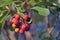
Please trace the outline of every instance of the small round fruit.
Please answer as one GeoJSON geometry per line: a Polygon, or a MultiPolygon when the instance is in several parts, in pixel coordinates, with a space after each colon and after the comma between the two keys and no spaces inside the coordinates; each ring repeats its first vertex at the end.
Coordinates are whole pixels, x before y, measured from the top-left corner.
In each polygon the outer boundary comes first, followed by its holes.
{"type": "Polygon", "coordinates": [[[15,20],[15,18],[14,18],[10,21],[10,25],[11,23],[12,25],[15,20]]]}
{"type": "Polygon", "coordinates": [[[19,32],[19,28],[15,28],[15,32],[19,32]]]}
{"type": "Polygon", "coordinates": [[[26,31],[29,31],[30,28],[26,28],[25,32],[26,31]]]}
{"type": "Polygon", "coordinates": [[[19,32],[22,36],[24,34],[24,30],[21,29],[19,32]]]}
{"type": "Polygon", "coordinates": [[[25,30],[28,31],[29,31],[30,27],[29,23],[28,25],[27,23],[26,26],[25,30]]]}
{"type": "Polygon", "coordinates": [[[27,24],[23,24],[21,29],[25,31],[26,30],[28,30],[30,26],[28,25],[30,24],[25,23],[27,24]]]}
{"type": "Polygon", "coordinates": [[[18,14],[16,14],[15,19],[20,20],[20,15],[18,14]]]}
{"type": "Polygon", "coordinates": [[[15,28],[17,26],[14,24],[12,24],[12,27],[15,28]]]}
{"type": "Polygon", "coordinates": [[[29,18],[29,16],[25,14],[23,17],[23,18],[26,22],[29,18]]]}
{"type": "Polygon", "coordinates": [[[26,25],[25,23],[26,27],[30,27],[30,26],[27,22],[26,25]]]}
{"type": "Polygon", "coordinates": [[[13,23],[16,25],[18,25],[19,21],[17,20],[16,19],[13,23]]]}
{"type": "Polygon", "coordinates": [[[21,29],[24,30],[26,29],[26,24],[22,24],[22,25],[21,29]]]}
{"type": "Polygon", "coordinates": [[[20,28],[20,24],[21,26],[20,21],[16,26],[18,27],[16,28],[20,28]]]}

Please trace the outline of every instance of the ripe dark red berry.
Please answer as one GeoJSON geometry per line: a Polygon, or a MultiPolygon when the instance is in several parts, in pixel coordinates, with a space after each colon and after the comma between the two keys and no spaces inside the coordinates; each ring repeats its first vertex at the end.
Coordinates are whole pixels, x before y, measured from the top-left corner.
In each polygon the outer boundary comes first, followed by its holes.
{"type": "Polygon", "coordinates": [[[30,25],[28,24],[26,24],[26,29],[24,30],[29,31],[30,27],[30,25]]]}
{"type": "Polygon", "coordinates": [[[20,24],[21,26],[20,21],[16,26],[18,27],[16,28],[20,28],[20,24]]]}
{"type": "Polygon", "coordinates": [[[15,18],[14,18],[10,21],[10,25],[11,23],[12,25],[15,20],[15,18]]]}
{"type": "Polygon", "coordinates": [[[29,18],[29,16],[25,14],[23,17],[23,18],[26,22],[29,18]]]}
{"type": "Polygon", "coordinates": [[[22,24],[22,25],[21,29],[24,30],[26,29],[26,24],[22,24]]]}
{"type": "Polygon", "coordinates": [[[21,29],[25,31],[26,29],[26,31],[29,30],[30,27],[29,24],[25,23],[27,24],[23,24],[21,29]]]}
{"type": "Polygon", "coordinates": [[[20,15],[18,14],[16,14],[15,19],[20,20],[20,15]]]}
{"type": "Polygon", "coordinates": [[[21,29],[19,32],[22,36],[24,34],[24,30],[21,29]]]}
{"type": "Polygon", "coordinates": [[[19,21],[17,20],[16,19],[13,23],[16,25],[18,25],[19,21]]]}
{"type": "Polygon", "coordinates": [[[26,28],[25,32],[26,31],[29,31],[30,28],[26,28]]]}

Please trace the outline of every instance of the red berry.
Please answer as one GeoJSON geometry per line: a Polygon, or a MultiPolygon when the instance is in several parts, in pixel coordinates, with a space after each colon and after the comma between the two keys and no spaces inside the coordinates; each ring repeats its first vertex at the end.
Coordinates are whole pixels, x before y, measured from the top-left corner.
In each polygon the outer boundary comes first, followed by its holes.
{"type": "Polygon", "coordinates": [[[26,31],[29,31],[30,28],[26,28],[26,31]]]}
{"type": "Polygon", "coordinates": [[[21,26],[20,21],[16,26],[18,27],[16,28],[20,28],[20,24],[21,26]]]}
{"type": "Polygon", "coordinates": [[[15,20],[15,18],[13,18],[10,22],[12,25],[15,20]]]}
{"type": "Polygon", "coordinates": [[[29,16],[25,14],[23,17],[23,19],[27,21],[29,18],[29,16]]]}
{"type": "Polygon", "coordinates": [[[28,24],[26,24],[26,29],[24,30],[29,31],[30,25],[28,24]]]}
{"type": "Polygon", "coordinates": [[[28,27],[29,29],[30,25],[26,23],[26,25],[25,23],[27,29],[28,27]]]}
{"type": "Polygon", "coordinates": [[[16,25],[18,25],[19,21],[17,20],[16,19],[13,23],[16,25]]]}
{"type": "Polygon", "coordinates": [[[24,24],[28,27],[30,26],[28,23],[24,24]]]}
{"type": "Polygon", "coordinates": [[[19,32],[22,36],[24,34],[24,30],[21,29],[19,32]]]}
{"type": "Polygon", "coordinates": [[[22,24],[22,28],[20,29],[25,30],[26,28],[26,24],[22,24]]]}
{"type": "Polygon", "coordinates": [[[20,20],[20,15],[18,14],[16,14],[15,19],[20,20]]]}
{"type": "Polygon", "coordinates": [[[30,28],[29,24],[23,24],[22,26],[22,30],[29,30],[29,26],[30,28]]]}

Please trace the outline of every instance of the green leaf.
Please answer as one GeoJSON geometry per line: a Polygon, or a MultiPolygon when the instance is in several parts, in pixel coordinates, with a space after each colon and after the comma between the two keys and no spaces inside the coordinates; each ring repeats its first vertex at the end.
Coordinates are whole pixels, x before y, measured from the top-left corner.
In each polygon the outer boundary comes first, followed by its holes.
{"type": "Polygon", "coordinates": [[[36,4],[40,2],[42,2],[42,0],[31,0],[27,3],[30,4],[36,4]]]}
{"type": "Polygon", "coordinates": [[[2,24],[1,22],[0,25],[0,31],[1,33],[2,24]]]}
{"type": "Polygon", "coordinates": [[[3,7],[12,3],[17,1],[19,0],[6,0],[4,1],[3,1],[0,3],[0,7],[3,7]]]}
{"type": "Polygon", "coordinates": [[[38,3],[35,5],[40,6],[51,6],[52,4],[53,3],[45,2],[42,2],[38,3]]]}
{"type": "Polygon", "coordinates": [[[42,32],[39,34],[39,38],[41,38],[45,33],[46,32],[42,32]]]}
{"type": "Polygon", "coordinates": [[[40,15],[44,16],[48,16],[50,12],[49,11],[48,9],[37,6],[36,6],[32,8],[32,10],[36,10],[40,15]]]}
{"type": "Polygon", "coordinates": [[[21,6],[22,8],[25,3],[25,1],[20,4],[21,6]]]}
{"type": "Polygon", "coordinates": [[[4,22],[0,23],[0,32],[1,32],[4,26],[5,22],[3,21],[4,22]]]}
{"type": "Polygon", "coordinates": [[[52,38],[51,37],[47,37],[42,40],[52,40],[52,38]]]}
{"type": "Polygon", "coordinates": [[[35,0],[36,3],[42,2],[42,0],[35,0]]]}
{"type": "Polygon", "coordinates": [[[30,4],[36,4],[35,0],[31,0],[27,3],[30,4]]]}
{"type": "Polygon", "coordinates": [[[57,4],[50,2],[40,2],[35,5],[37,6],[48,6],[57,7],[57,4]]]}
{"type": "Polygon", "coordinates": [[[4,27],[5,21],[7,20],[8,16],[8,15],[10,11],[9,11],[5,13],[6,15],[5,14],[0,23],[0,33],[4,27]]]}
{"type": "Polygon", "coordinates": [[[23,12],[22,8],[19,6],[17,6],[18,11],[21,17],[24,15],[23,12]]]}
{"type": "Polygon", "coordinates": [[[6,14],[7,10],[3,11],[2,11],[0,15],[0,22],[1,22],[6,14]]]}

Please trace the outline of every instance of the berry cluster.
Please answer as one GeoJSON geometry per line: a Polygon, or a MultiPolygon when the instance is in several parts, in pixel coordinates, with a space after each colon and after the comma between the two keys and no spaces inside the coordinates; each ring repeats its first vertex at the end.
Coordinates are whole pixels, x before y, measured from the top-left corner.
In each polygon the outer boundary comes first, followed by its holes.
{"type": "Polygon", "coordinates": [[[28,21],[30,21],[30,17],[28,15],[25,14],[23,17],[20,17],[20,15],[18,14],[15,15],[15,17],[12,19],[11,22],[10,22],[13,28],[16,28],[14,29],[15,30],[15,32],[19,32],[21,35],[24,34],[25,31],[29,31],[29,28],[30,28],[30,23],[28,21]],[[23,21],[20,20],[22,19],[23,21]],[[20,22],[21,21],[21,22],[20,22]]]}

